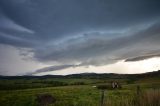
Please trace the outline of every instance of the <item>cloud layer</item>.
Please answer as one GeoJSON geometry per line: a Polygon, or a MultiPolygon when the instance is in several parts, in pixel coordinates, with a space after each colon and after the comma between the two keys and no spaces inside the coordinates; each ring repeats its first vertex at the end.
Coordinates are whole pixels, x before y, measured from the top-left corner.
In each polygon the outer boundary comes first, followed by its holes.
{"type": "MultiPolygon", "coordinates": [[[[100,66],[114,63],[121,60],[126,60],[126,62],[133,61],[137,61],[159,56],[160,52],[160,13],[159,15],[160,7],[160,1],[154,0],[120,0],[66,0],[51,0],[47,1],[41,0],[15,0],[17,1],[9,0],[0,0],[0,44],[13,46],[25,52],[24,56],[27,58],[28,54],[32,54],[32,59],[38,62],[46,64],[53,65],[53,66],[45,68],[35,71],[35,73],[47,71],[59,70],[71,67],[89,66],[90,65],[96,66],[100,66]]],[[[0,52],[4,50],[1,49],[0,52]]]]}

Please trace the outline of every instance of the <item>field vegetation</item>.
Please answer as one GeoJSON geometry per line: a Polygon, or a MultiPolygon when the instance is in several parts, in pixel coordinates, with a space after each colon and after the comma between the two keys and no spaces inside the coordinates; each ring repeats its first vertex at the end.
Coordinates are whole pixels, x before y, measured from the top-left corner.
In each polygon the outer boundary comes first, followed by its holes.
{"type": "Polygon", "coordinates": [[[160,82],[159,71],[155,74],[151,73],[143,75],[126,76],[122,76],[114,77],[117,75],[110,77],[106,76],[100,77],[100,75],[95,76],[87,74],[87,75],[76,75],[64,77],[56,77],[50,78],[52,76],[43,78],[39,77],[31,78],[33,77],[1,77],[0,82],[0,106],[160,106],[160,82]],[[112,81],[118,82],[121,86],[120,88],[112,89],[111,84],[112,81]],[[102,101],[102,91],[104,91],[103,104],[102,101]]]}

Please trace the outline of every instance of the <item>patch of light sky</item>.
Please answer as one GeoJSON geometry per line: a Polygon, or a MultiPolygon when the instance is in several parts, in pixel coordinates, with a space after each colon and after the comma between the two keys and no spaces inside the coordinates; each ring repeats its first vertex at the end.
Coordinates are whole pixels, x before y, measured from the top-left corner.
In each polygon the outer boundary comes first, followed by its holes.
{"type": "Polygon", "coordinates": [[[84,67],[84,66],[82,67],[70,68],[62,70],[54,71],[50,72],[46,72],[37,74],[38,75],[49,75],[47,74],[56,75],[66,75],[70,74],[87,73],[114,73],[127,74],[125,73],[129,74],[140,73],[150,72],[152,69],[152,71],[156,71],[160,69],[160,58],[157,57],[153,58],[145,60],[133,62],[128,62],[120,61],[116,63],[108,65],[102,66],[92,66],[84,67]]]}

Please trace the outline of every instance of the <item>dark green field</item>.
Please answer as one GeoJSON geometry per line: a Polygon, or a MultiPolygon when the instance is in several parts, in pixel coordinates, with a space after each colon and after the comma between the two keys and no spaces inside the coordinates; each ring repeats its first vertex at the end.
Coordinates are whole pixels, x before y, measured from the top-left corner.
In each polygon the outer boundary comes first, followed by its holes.
{"type": "Polygon", "coordinates": [[[119,83],[122,87],[123,88],[111,89],[107,89],[105,90],[103,106],[160,106],[160,71],[156,72],[139,75],[130,75],[104,74],[101,75],[91,74],[64,76],[56,76],[34,77],[30,77],[26,76],[18,77],[0,77],[0,106],[43,106],[37,100],[37,96],[40,95],[49,95],[55,98],[55,102],[49,104],[49,106],[100,106],[101,104],[101,94],[102,90],[92,86],[96,86],[105,85],[110,86],[111,81],[115,81],[119,83]]]}

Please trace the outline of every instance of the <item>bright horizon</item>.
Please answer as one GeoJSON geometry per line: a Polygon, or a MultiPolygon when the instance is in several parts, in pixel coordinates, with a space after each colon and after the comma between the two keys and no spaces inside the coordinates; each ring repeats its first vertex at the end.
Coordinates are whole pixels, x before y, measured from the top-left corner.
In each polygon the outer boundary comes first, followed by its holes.
{"type": "Polygon", "coordinates": [[[116,63],[104,66],[95,67],[93,66],[86,67],[72,68],[64,69],[56,71],[47,72],[36,74],[34,75],[67,75],[72,74],[89,73],[100,73],[98,74],[105,73],[110,73],[127,74],[137,74],[149,72],[158,71],[160,68],[160,58],[150,58],[152,59],[143,60],[138,62],[134,62],[126,63],[124,61],[120,61],[116,63]]]}

